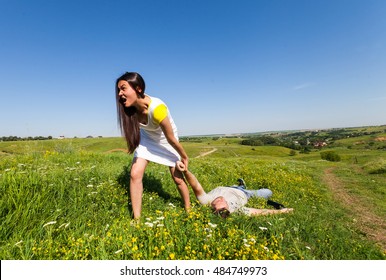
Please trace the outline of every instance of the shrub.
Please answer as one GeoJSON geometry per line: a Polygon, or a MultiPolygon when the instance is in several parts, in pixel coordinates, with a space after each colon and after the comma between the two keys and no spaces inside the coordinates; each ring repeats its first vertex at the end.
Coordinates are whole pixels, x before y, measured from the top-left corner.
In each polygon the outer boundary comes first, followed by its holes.
{"type": "Polygon", "coordinates": [[[382,159],[378,159],[367,163],[364,167],[364,169],[370,174],[385,174],[386,172],[386,160],[382,159]]]}
{"type": "Polygon", "coordinates": [[[328,161],[337,162],[341,160],[340,156],[334,151],[326,151],[319,153],[321,154],[321,158],[328,161]]]}

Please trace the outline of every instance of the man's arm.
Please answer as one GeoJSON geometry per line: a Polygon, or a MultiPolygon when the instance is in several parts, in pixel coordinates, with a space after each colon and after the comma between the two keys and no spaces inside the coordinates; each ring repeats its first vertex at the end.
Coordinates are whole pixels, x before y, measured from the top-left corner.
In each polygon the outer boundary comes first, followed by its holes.
{"type": "Polygon", "coordinates": [[[253,216],[267,215],[285,213],[289,213],[293,211],[293,208],[272,209],[262,209],[250,208],[246,208],[247,211],[246,211],[248,215],[253,216]]]}
{"type": "Polygon", "coordinates": [[[184,174],[186,180],[190,186],[191,186],[196,197],[197,199],[197,197],[205,194],[205,192],[203,188],[195,176],[191,172],[187,170],[184,164],[180,161],[179,160],[176,164],[176,168],[184,174]]]}

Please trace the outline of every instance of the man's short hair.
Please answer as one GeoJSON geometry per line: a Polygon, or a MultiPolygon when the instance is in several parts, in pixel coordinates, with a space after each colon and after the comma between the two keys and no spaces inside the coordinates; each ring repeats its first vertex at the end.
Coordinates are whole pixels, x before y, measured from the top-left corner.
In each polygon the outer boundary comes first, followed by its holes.
{"type": "Polygon", "coordinates": [[[219,209],[215,211],[214,210],[214,214],[215,214],[223,218],[225,218],[229,217],[230,213],[230,211],[229,210],[225,208],[220,208],[222,209],[219,209]]]}

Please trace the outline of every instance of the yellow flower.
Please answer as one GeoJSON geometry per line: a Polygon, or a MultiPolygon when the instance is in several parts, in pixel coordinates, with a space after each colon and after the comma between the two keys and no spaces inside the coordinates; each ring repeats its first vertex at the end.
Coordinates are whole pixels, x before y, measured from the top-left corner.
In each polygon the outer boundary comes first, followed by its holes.
{"type": "Polygon", "coordinates": [[[169,257],[171,260],[175,259],[175,254],[174,253],[170,253],[169,256],[169,257]]]}

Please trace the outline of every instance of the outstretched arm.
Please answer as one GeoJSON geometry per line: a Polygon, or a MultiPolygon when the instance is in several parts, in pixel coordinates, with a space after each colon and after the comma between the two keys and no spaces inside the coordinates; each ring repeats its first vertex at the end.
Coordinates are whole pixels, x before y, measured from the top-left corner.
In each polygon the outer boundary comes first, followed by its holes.
{"type": "Polygon", "coordinates": [[[189,171],[187,169],[184,164],[180,161],[179,160],[176,164],[176,168],[184,174],[186,180],[190,186],[191,186],[196,197],[196,198],[200,196],[205,194],[205,192],[203,188],[195,176],[189,171]]]}
{"type": "Polygon", "coordinates": [[[272,209],[262,209],[250,208],[246,208],[247,212],[248,215],[252,216],[267,215],[285,213],[289,213],[293,211],[293,208],[272,209]]]}

